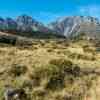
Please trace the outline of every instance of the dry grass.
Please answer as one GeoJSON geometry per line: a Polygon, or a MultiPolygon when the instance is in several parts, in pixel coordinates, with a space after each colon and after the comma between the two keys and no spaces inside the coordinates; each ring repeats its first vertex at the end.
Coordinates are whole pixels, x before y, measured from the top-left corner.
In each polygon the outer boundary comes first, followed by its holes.
{"type": "Polygon", "coordinates": [[[91,68],[95,69],[100,67],[100,53],[96,52],[95,48],[91,42],[87,41],[78,41],[73,43],[69,43],[65,40],[33,40],[33,45],[30,47],[23,47],[13,46],[2,44],[0,44],[0,100],[3,100],[4,86],[5,84],[9,84],[17,88],[17,87],[24,88],[31,99],[29,100],[100,100],[100,94],[99,96],[100,86],[100,81],[99,77],[100,76],[95,73],[93,73],[85,74],[80,71],[84,68],[91,68]]]}

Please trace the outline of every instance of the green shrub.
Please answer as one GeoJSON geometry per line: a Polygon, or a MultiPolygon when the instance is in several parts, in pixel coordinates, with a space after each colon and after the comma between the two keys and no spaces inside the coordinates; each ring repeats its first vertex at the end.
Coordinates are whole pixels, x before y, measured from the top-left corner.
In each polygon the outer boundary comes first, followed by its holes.
{"type": "Polygon", "coordinates": [[[61,59],[53,59],[55,60],[51,60],[50,63],[51,65],[55,65],[58,69],[60,74],[61,73],[71,75],[75,76],[75,77],[80,75],[80,67],[74,64],[69,60],[61,59]]]}
{"type": "Polygon", "coordinates": [[[0,100],[4,100],[4,88],[0,86],[0,100]]]}
{"type": "Polygon", "coordinates": [[[52,75],[52,78],[51,76],[46,86],[46,89],[55,90],[64,88],[65,84],[64,81],[64,77],[61,73],[61,75],[52,75]]]}
{"type": "Polygon", "coordinates": [[[80,77],[80,67],[76,65],[74,65],[71,61],[63,59],[54,59],[50,61],[51,68],[53,66],[55,66],[57,70],[55,70],[55,72],[51,74],[51,76],[49,78],[48,82],[46,86],[46,89],[54,90],[63,89],[65,85],[65,77],[71,77],[67,79],[69,80],[66,81],[73,79],[72,80],[77,77],[80,77]]]}

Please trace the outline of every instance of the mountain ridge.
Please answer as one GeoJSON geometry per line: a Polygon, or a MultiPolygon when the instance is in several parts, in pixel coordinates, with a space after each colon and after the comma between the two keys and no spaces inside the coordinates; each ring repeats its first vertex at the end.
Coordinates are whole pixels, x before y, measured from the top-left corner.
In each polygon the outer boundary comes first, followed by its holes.
{"type": "Polygon", "coordinates": [[[81,33],[86,33],[86,35],[91,37],[94,38],[94,37],[96,38],[100,37],[100,20],[97,18],[89,16],[68,16],[62,17],[53,22],[50,23],[46,26],[42,23],[38,21],[30,16],[24,14],[24,15],[19,16],[15,19],[11,19],[13,18],[8,17],[5,19],[1,17],[0,18],[0,31],[2,31],[10,33],[16,33],[16,34],[24,36],[25,34],[26,36],[31,35],[29,36],[36,34],[34,33],[38,32],[40,33],[35,35],[38,35],[44,33],[50,33],[48,34],[52,33],[56,35],[60,35],[65,37],[67,38],[76,36],[80,34],[81,33]],[[22,34],[19,34],[20,33],[22,34]]]}
{"type": "Polygon", "coordinates": [[[100,30],[100,23],[99,19],[95,18],[96,17],[86,16],[71,16],[69,17],[64,17],[57,20],[53,22],[48,25],[50,28],[51,29],[55,31],[57,31],[57,33],[61,33],[65,36],[68,37],[75,36],[79,33],[87,33],[85,34],[91,37],[95,37],[94,36],[95,33],[96,34],[96,38],[97,38],[100,31],[99,28],[100,30]],[[92,36],[89,35],[93,34],[92,36]]]}

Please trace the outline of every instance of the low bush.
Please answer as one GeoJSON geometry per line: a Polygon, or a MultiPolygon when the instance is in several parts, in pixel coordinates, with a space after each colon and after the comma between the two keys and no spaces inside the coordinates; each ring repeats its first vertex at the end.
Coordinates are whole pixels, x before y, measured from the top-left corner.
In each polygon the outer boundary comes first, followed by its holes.
{"type": "Polygon", "coordinates": [[[47,84],[46,85],[46,89],[55,90],[56,90],[64,88],[65,85],[64,80],[64,75],[59,73],[55,74],[57,75],[52,75],[49,80],[47,84]]]}
{"type": "Polygon", "coordinates": [[[92,61],[96,60],[95,56],[84,55],[82,54],[72,53],[68,55],[71,59],[77,59],[88,60],[92,61]]]}
{"type": "Polygon", "coordinates": [[[96,51],[91,47],[88,45],[87,45],[83,46],[84,53],[85,52],[87,52],[92,53],[96,51]]]}
{"type": "Polygon", "coordinates": [[[10,68],[9,73],[9,74],[15,77],[19,76],[26,73],[27,69],[28,70],[26,66],[22,65],[24,66],[21,65],[15,64],[10,68]]]}
{"type": "Polygon", "coordinates": [[[60,66],[72,66],[73,65],[71,61],[70,60],[60,59],[52,59],[49,63],[53,65],[60,66]]]}
{"type": "Polygon", "coordinates": [[[55,51],[51,48],[52,49],[47,49],[47,52],[50,52],[48,53],[53,52],[55,51]]]}
{"type": "Polygon", "coordinates": [[[80,72],[80,67],[74,64],[69,60],[61,59],[53,59],[55,60],[51,60],[50,63],[51,65],[55,65],[58,69],[60,73],[62,73],[75,76],[79,76],[80,72]]]}

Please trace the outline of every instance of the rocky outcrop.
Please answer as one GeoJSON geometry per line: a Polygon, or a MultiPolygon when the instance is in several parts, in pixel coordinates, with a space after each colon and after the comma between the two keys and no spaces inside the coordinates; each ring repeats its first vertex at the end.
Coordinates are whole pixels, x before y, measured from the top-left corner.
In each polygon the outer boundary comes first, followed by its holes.
{"type": "Polygon", "coordinates": [[[23,16],[18,16],[18,18],[16,20],[17,26],[17,30],[23,31],[27,32],[34,31],[47,32],[48,30],[43,24],[37,21],[31,17],[26,15],[21,15],[23,16]]]}

